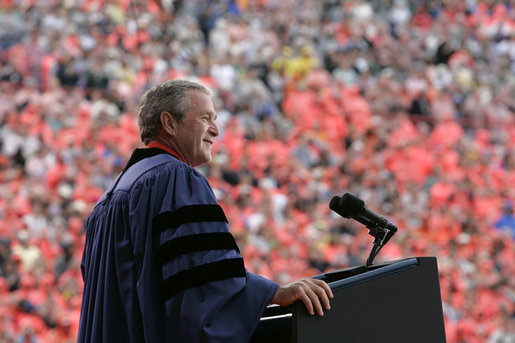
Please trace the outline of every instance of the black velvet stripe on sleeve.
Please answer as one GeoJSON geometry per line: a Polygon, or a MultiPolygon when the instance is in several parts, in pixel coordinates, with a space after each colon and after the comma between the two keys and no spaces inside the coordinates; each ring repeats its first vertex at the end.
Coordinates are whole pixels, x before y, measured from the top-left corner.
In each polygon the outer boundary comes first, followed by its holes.
{"type": "Polygon", "coordinates": [[[183,207],[176,211],[172,211],[164,212],[155,217],[153,221],[153,233],[156,234],[170,228],[176,228],[185,223],[194,222],[219,221],[228,222],[228,221],[222,209],[219,205],[191,205],[183,207]]]}
{"type": "Polygon", "coordinates": [[[232,234],[225,232],[216,232],[214,233],[208,233],[184,236],[171,240],[161,245],[159,249],[159,261],[161,265],[163,265],[178,256],[195,252],[220,249],[235,250],[240,252],[232,234]]]}
{"type": "Polygon", "coordinates": [[[227,259],[198,266],[178,273],[163,281],[161,296],[164,301],[168,299],[177,293],[185,290],[203,285],[207,283],[235,277],[245,277],[246,273],[243,260],[242,258],[235,258],[233,259],[227,259]]]}

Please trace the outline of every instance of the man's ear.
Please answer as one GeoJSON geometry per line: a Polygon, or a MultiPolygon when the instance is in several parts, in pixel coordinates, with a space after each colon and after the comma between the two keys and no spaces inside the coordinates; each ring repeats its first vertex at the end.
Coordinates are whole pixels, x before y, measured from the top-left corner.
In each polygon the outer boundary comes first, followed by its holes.
{"type": "Polygon", "coordinates": [[[160,116],[160,120],[161,122],[162,128],[167,134],[172,136],[175,135],[177,127],[177,122],[171,113],[167,112],[162,112],[160,116]]]}

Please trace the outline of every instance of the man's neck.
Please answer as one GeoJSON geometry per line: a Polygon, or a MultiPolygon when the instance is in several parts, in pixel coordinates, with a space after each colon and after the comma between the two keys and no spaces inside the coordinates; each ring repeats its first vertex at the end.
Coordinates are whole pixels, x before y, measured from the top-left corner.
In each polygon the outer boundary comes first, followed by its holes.
{"type": "Polygon", "coordinates": [[[173,150],[169,147],[161,143],[156,141],[152,141],[145,146],[148,148],[158,148],[163,150],[176,157],[181,161],[184,162],[184,160],[173,150]]]}

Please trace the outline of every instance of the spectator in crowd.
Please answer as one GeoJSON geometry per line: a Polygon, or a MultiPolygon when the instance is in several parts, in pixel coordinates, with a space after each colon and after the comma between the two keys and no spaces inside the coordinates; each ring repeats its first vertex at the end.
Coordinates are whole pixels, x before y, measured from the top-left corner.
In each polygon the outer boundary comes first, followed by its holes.
{"type": "Polygon", "coordinates": [[[515,217],[514,213],[513,204],[510,202],[506,202],[503,207],[503,211],[502,215],[495,223],[495,227],[501,230],[505,230],[509,232],[514,239],[515,239],[515,217]]]}

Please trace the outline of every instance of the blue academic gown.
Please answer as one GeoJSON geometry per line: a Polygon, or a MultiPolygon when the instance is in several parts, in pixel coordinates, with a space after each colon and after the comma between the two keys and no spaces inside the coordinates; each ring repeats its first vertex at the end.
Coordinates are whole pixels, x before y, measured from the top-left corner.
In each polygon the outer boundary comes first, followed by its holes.
{"type": "Polygon", "coordinates": [[[229,230],[227,220],[207,181],[198,171],[158,148],[136,149],[124,171],[96,204],[86,224],[86,242],[81,266],[84,283],[78,342],[225,342],[248,342],[256,327],[260,317],[277,290],[279,284],[246,271],[237,246],[229,230]]]}

